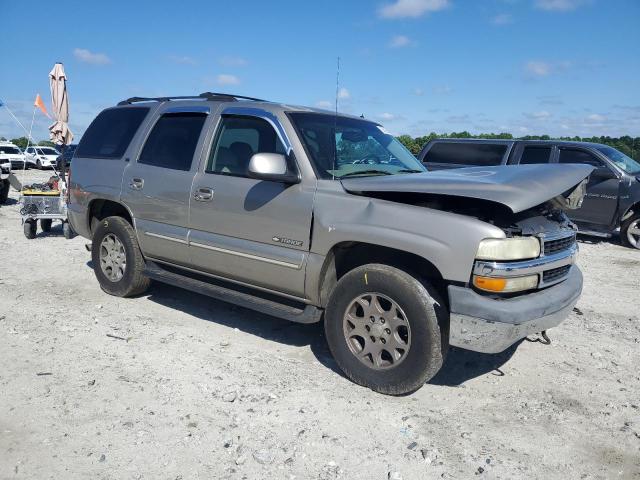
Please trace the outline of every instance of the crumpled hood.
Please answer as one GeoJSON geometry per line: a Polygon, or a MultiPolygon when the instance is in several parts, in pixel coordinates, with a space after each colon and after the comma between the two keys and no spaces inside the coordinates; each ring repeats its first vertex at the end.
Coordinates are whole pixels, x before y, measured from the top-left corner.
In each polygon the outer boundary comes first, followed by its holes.
{"type": "Polygon", "coordinates": [[[347,178],[340,181],[347,192],[359,194],[389,192],[422,193],[434,195],[444,195],[479,199],[491,201],[504,205],[516,213],[532,208],[573,189],[589,176],[594,168],[588,165],[568,164],[550,164],[546,165],[514,165],[491,167],[477,167],[441,170],[432,172],[347,178]]]}

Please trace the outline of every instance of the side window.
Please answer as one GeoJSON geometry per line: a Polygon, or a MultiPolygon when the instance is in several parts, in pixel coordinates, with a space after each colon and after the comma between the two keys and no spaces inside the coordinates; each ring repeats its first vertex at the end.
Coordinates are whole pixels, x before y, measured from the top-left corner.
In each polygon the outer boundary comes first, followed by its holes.
{"type": "Polygon", "coordinates": [[[576,149],[564,149],[564,148],[560,150],[559,163],[582,164],[586,164],[591,165],[597,168],[600,167],[604,167],[604,163],[595,157],[591,154],[585,151],[576,149]]]}
{"type": "Polygon", "coordinates": [[[206,118],[206,114],[191,112],[186,113],[171,113],[162,115],[153,128],[142,150],[138,163],[176,170],[186,171],[190,170],[199,138],[206,118]]]}
{"type": "Polygon", "coordinates": [[[27,149],[27,153],[32,154],[34,153],[34,149],[30,147],[27,149]]]}
{"type": "Polygon", "coordinates": [[[285,153],[285,149],[272,126],[266,121],[257,117],[223,116],[209,156],[206,169],[206,173],[212,173],[239,176],[246,176],[247,169],[251,158],[255,153],[285,153]]]}
{"type": "Polygon", "coordinates": [[[447,164],[458,164],[480,166],[495,166],[500,165],[506,152],[507,146],[499,144],[461,143],[453,143],[443,142],[434,144],[427,153],[423,162],[429,162],[447,164]]]}
{"type": "Polygon", "coordinates": [[[77,157],[116,159],[121,158],[149,110],[148,108],[136,107],[129,107],[125,108],[114,108],[102,111],[92,122],[83,136],[77,150],[77,157]]]}
{"type": "Polygon", "coordinates": [[[520,164],[544,164],[549,163],[552,149],[551,147],[545,147],[525,146],[520,160],[520,164]]]}

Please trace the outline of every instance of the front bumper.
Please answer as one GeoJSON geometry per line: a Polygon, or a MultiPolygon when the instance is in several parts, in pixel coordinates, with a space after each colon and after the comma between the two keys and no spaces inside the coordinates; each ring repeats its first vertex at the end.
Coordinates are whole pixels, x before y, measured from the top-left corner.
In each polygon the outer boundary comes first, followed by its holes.
{"type": "Polygon", "coordinates": [[[560,324],[571,312],[582,292],[583,278],[577,266],[573,265],[566,279],[560,283],[536,292],[511,298],[500,299],[490,298],[479,294],[469,288],[454,286],[448,286],[450,308],[450,345],[483,353],[498,353],[530,334],[540,332],[560,324]]]}

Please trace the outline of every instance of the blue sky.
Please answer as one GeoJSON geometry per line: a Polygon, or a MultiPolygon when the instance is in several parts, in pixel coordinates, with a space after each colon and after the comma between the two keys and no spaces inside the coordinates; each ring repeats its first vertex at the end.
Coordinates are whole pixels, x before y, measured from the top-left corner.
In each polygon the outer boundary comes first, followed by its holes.
{"type": "MultiPolygon", "coordinates": [[[[341,57],[340,110],[378,120],[395,134],[421,135],[433,131],[511,132],[516,135],[536,134],[567,135],[640,135],[640,0],[426,0],[224,1],[57,1],[67,13],[64,18],[48,12],[51,2],[0,0],[2,23],[0,96],[25,124],[30,123],[33,98],[39,92],[49,106],[48,73],[55,61],[63,61],[69,78],[71,126],[78,139],[94,116],[102,109],[130,96],[186,95],[209,91],[230,92],[291,103],[332,108],[335,100],[336,58],[341,57]]],[[[4,109],[0,108],[0,136],[15,137],[22,133],[4,109]]],[[[37,113],[33,137],[47,139],[47,119],[37,113]]]]}

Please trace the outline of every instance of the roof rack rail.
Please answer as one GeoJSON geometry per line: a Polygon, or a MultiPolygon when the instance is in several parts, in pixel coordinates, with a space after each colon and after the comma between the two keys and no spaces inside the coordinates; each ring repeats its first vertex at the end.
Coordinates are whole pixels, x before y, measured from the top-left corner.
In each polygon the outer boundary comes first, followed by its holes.
{"type": "Polygon", "coordinates": [[[162,102],[174,100],[186,100],[191,99],[196,100],[200,99],[210,101],[238,101],[238,99],[256,101],[265,101],[265,100],[252,97],[224,93],[208,92],[204,92],[199,95],[181,96],[151,97],[132,97],[118,103],[119,106],[142,102],[149,102],[153,101],[162,102]]]}

